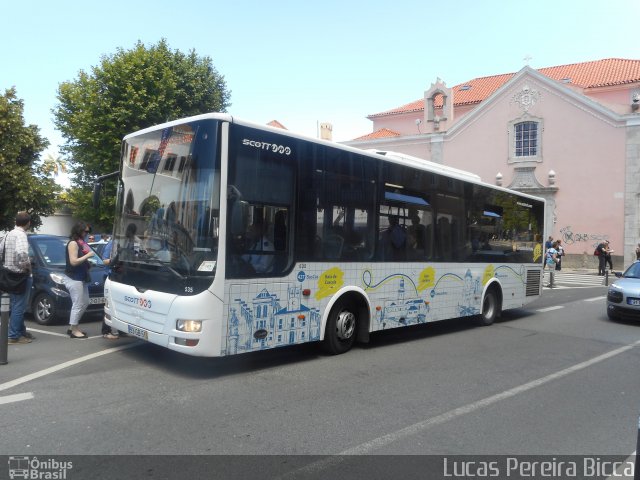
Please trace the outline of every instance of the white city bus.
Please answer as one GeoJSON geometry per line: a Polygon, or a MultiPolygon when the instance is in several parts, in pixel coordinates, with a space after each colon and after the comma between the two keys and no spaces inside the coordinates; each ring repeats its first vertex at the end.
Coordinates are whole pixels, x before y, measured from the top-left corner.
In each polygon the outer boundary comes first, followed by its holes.
{"type": "Polygon", "coordinates": [[[110,276],[105,287],[105,321],[122,331],[176,351],[199,356],[222,356],[308,342],[320,342],[334,355],[349,350],[355,341],[368,342],[370,332],[472,315],[482,324],[491,324],[502,310],[521,307],[541,295],[544,200],[482,183],[478,176],[416,158],[384,152],[364,151],[238,120],[227,114],[211,113],[168,123],[127,135],[123,142],[110,276]]]}

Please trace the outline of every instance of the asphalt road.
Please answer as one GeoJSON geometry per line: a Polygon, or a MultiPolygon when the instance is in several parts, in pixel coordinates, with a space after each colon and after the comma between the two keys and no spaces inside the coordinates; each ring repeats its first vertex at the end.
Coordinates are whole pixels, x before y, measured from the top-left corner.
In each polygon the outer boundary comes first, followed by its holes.
{"type": "MultiPolygon", "coordinates": [[[[179,458],[190,455],[262,455],[260,468],[248,468],[255,457],[227,457],[226,467],[238,461],[246,479],[257,473],[265,474],[265,458],[286,478],[336,478],[357,470],[352,458],[371,458],[365,464],[386,478],[420,458],[395,455],[430,455],[440,470],[443,455],[537,455],[556,456],[587,455],[627,457],[636,449],[640,395],[639,358],[640,324],[608,321],[604,306],[605,286],[546,290],[543,297],[525,308],[508,312],[492,327],[476,327],[469,318],[374,334],[370,343],[339,356],[325,356],[313,344],[219,359],[191,358],[128,337],[112,342],[99,337],[100,320],[90,321],[83,325],[94,338],[74,341],[63,335],[66,326],[38,327],[28,322],[38,339],[30,345],[10,346],[8,364],[0,367],[0,455],[172,455],[170,464],[146,476],[165,479],[179,458]]],[[[93,478],[125,478],[132,465],[161,465],[163,457],[137,457],[138,461],[121,461],[114,470],[91,471],[93,478]]],[[[370,472],[360,478],[374,478],[370,472]]]]}

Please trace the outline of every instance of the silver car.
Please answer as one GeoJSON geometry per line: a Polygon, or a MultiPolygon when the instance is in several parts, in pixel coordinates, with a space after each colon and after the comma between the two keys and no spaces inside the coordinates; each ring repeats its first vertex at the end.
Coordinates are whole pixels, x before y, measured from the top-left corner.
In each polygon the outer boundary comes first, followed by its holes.
{"type": "Polygon", "coordinates": [[[610,285],[607,296],[607,314],[610,319],[629,319],[640,320],[640,261],[636,261],[622,274],[616,272],[616,280],[610,285]]]}

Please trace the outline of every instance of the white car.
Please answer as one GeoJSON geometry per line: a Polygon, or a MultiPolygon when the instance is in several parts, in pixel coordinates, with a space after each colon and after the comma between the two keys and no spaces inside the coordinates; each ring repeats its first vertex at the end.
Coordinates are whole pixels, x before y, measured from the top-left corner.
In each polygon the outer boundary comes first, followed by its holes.
{"type": "Polygon", "coordinates": [[[616,273],[616,278],[609,288],[607,296],[607,314],[610,319],[627,319],[640,320],[640,261],[636,261],[622,274],[616,273]]]}

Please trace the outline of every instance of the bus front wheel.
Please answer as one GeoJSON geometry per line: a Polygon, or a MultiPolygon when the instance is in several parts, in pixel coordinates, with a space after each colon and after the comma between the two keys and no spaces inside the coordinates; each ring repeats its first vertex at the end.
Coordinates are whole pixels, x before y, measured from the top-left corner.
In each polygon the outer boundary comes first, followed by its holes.
{"type": "Polygon", "coordinates": [[[327,322],[323,346],[325,351],[333,355],[341,354],[346,352],[352,347],[355,340],[357,319],[356,315],[352,309],[342,303],[338,303],[332,308],[327,322]]]}
{"type": "Polygon", "coordinates": [[[483,326],[488,326],[494,323],[495,320],[500,316],[500,312],[501,308],[500,303],[497,292],[495,288],[491,288],[486,292],[484,300],[482,306],[482,311],[479,318],[479,324],[483,326]]]}

